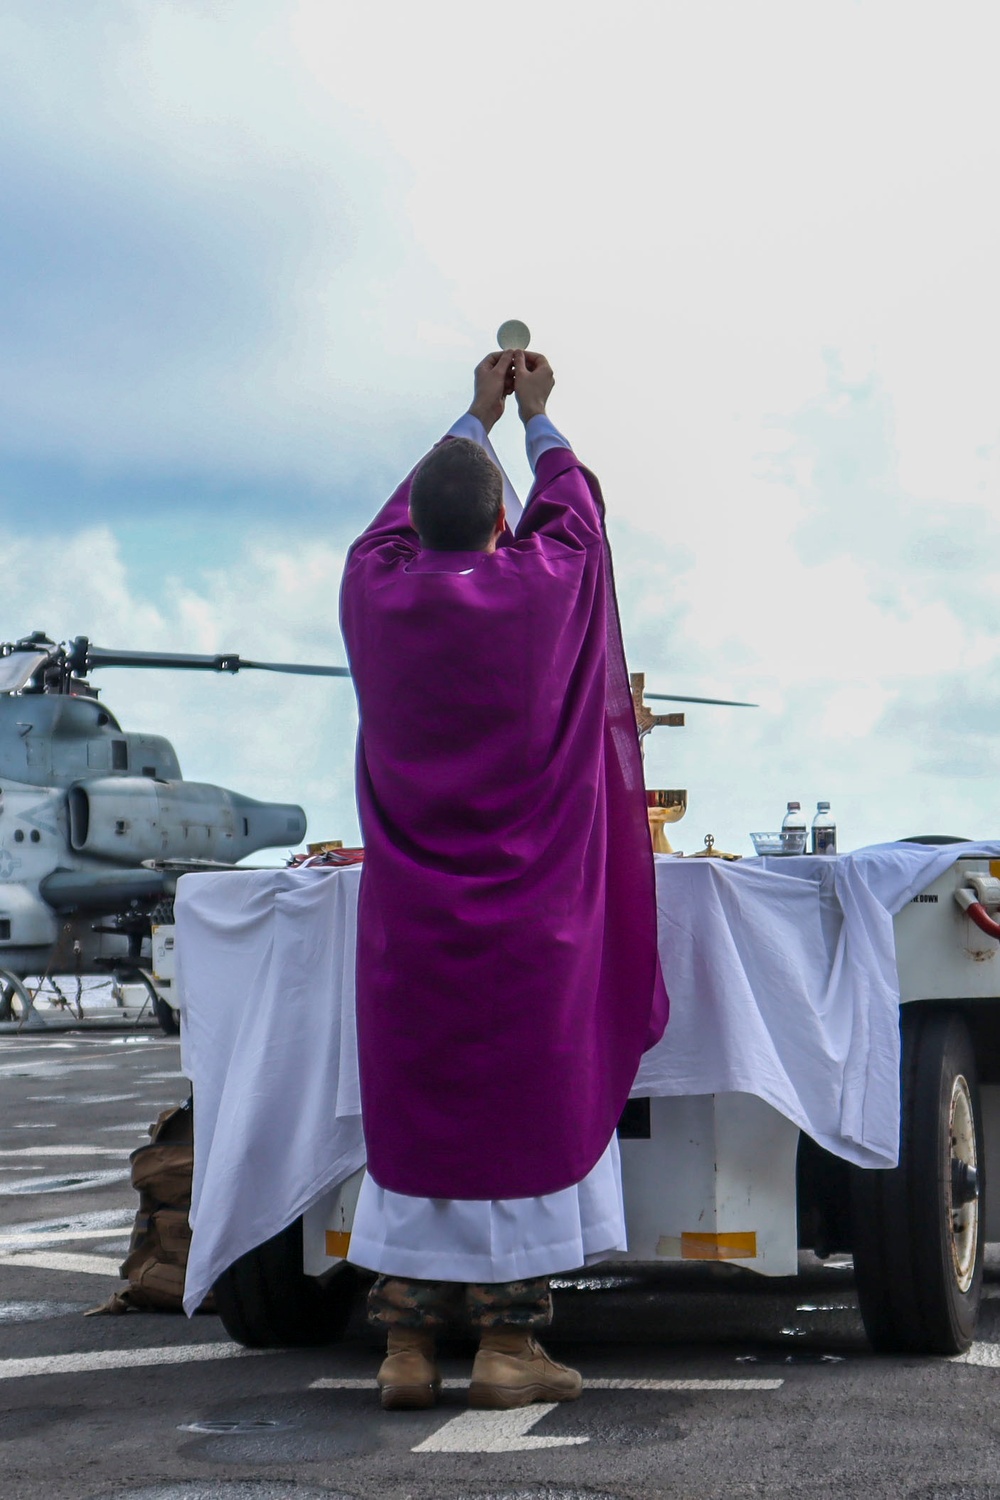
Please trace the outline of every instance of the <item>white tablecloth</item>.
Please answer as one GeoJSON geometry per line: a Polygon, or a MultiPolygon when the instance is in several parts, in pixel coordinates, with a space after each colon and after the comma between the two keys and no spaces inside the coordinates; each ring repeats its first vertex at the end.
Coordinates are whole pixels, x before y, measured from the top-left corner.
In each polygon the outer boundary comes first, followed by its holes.
{"type": "MultiPolygon", "coordinates": [[[[745,1091],[762,1097],[827,1148],[861,1166],[892,1166],[897,1152],[899,1031],[892,916],[963,854],[1000,855],[1000,844],[929,846],[892,844],[830,859],[744,860],[656,858],[660,953],[673,1010],[664,1040],[644,1059],[632,1093],[664,1096],[745,1091]]],[[[222,1269],[285,1226],[364,1162],[354,1024],[354,945],[359,866],[340,869],[246,870],[181,877],[176,899],[178,990],[183,1014],[182,1055],[195,1096],[195,1166],[185,1306],[193,1312],[222,1269]]]]}

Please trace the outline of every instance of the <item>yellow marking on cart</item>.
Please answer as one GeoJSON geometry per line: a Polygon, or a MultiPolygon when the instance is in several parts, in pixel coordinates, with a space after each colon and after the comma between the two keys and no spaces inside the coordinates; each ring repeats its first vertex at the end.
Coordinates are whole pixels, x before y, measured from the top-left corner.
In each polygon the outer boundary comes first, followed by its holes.
{"type": "Polygon", "coordinates": [[[347,1258],[351,1236],[349,1232],[326,1230],[325,1235],[325,1248],[327,1256],[333,1258],[347,1258]]]}
{"type": "Polygon", "coordinates": [[[1000,860],[991,860],[989,863],[989,871],[992,878],[1000,878],[1000,860]]]}
{"type": "Polygon", "coordinates": [[[752,1259],[757,1257],[757,1234],[752,1232],[698,1233],[685,1231],[681,1236],[681,1258],[696,1260],[719,1260],[752,1259]]]}

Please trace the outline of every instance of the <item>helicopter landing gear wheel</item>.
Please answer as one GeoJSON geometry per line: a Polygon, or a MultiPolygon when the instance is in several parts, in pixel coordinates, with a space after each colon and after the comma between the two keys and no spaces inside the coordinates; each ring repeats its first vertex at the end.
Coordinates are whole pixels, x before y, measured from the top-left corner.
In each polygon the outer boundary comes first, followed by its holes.
{"type": "Polygon", "coordinates": [[[26,1027],[42,1024],[35,1010],[31,994],[19,977],[4,969],[0,969],[0,1022],[17,1022],[26,1027]]]}
{"type": "Polygon", "coordinates": [[[900,1164],[893,1170],[851,1169],[855,1273],[862,1316],[870,1342],[878,1351],[954,1355],[965,1351],[973,1341],[982,1285],[985,1232],[982,1125],[974,1052],[965,1022],[959,1014],[904,1006],[900,1164]]]}
{"type": "Polygon", "coordinates": [[[147,1001],[164,1034],[173,1037],[180,1033],[180,1014],[159,993],[149,975],[139,968],[133,969],[118,969],[115,976],[119,983],[132,983],[141,984],[147,992],[147,1001]]]}

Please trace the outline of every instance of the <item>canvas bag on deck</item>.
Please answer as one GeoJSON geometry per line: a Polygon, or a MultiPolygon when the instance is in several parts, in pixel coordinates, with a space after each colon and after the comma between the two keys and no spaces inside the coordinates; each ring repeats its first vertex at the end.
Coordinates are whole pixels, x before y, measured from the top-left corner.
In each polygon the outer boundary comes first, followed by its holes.
{"type": "MultiPolygon", "coordinates": [[[[140,1201],[132,1231],[129,1252],[119,1271],[130,1285],[95,1311],[124,1312],[134,1308],[181,1311],[191,1232],[188,1217],[191,1199],[193,1168],[193,1109],[190,1097],[184,1104],[162,1112],[149,1130],[151,1142],[130,1153],[132,1185],[139,1194],[140,1201]]],[[[213,1311],[211,1293],[199,1311],[213,1311]]]]}

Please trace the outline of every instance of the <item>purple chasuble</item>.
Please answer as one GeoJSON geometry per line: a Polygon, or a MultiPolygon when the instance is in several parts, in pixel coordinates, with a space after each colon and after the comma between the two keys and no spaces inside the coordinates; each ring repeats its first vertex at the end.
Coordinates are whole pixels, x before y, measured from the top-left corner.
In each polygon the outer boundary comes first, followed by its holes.
{"type": "Polygon", "coordinates": [[[597,481],[567,449],[553,449],[539,459],[535,484],[515,537],[506,532],[494,553],[424,551],[408,520],[409,478],[350,551],[341,592],[342,625],[359,702],[358,801],[365,851],[358,918],[357,1013],[362,1107],[369,1173],[386,1190],[428,1198],[493,1199],[543,1195],[577,1184],[594,1167],[611,1138],[644,1051],[661,1037],[669,1009],[657,955],[654,877],[639,751],[597,481]]]}

